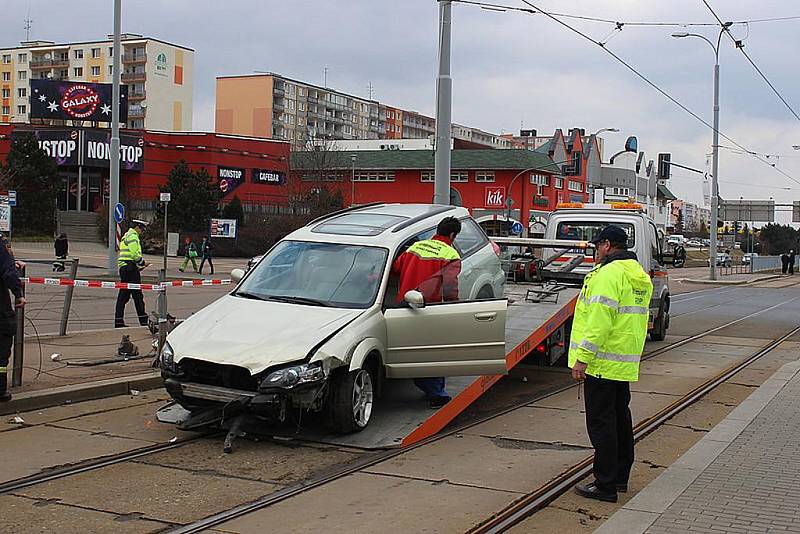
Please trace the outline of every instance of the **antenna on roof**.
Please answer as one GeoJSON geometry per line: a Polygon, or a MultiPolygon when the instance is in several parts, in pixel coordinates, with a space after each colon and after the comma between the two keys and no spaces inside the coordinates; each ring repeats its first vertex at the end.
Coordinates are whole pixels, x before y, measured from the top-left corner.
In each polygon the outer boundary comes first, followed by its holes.
{"type": "Polygon", "coordinates": [[[368,96],[369,100],[372,100],[373,99],[374,91],[374,87],[371,81],[368,84],[368,96]]]}
{"type": "Polygon", "coordinates": [[[323,87],[326,88],[327,88],[327,79],[328,67],[324,67],[323,69],[324,73],[324,80],[323,87]]]}
{"type": "Polygon", "coordinates": [[[28,9],[27,16],[23,23],[25,23],[24,28],[26,31],[26,41],[30,41],[30,34],[32,26],[33,21],[30,17],[30,6],[29,4],[28,9]]]}

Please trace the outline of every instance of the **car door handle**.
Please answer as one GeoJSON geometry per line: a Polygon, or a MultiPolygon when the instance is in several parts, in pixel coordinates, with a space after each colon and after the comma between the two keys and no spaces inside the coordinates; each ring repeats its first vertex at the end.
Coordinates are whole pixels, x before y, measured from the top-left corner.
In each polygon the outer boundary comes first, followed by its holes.
{"type": "Polygon", "coordinates": [[[497,312],[484,312],[482,313],[477,313],[473,315],[476,321],[490,322],[495,320],[497,316],[497,312]]]}

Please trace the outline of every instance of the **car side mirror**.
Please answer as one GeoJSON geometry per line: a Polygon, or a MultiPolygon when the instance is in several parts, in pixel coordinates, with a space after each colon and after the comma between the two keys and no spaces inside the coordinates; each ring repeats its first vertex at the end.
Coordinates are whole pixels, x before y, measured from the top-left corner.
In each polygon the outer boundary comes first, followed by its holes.
{"type": "Polygon", "coordinates": [[[415,290],[411,290],[405,293],[404,298],[405,302],[409,304],[412,309],[421,309],[425,307],[424,297],[421,292],[415,290]]]}
{"type": "Polygon", "coordinates": [[[242,269],[236,268],[238,269],[233,269],[231,272],[231,277],[233,281],[238,283],[244,277],[245,273],[246,272],[242,269]]]}

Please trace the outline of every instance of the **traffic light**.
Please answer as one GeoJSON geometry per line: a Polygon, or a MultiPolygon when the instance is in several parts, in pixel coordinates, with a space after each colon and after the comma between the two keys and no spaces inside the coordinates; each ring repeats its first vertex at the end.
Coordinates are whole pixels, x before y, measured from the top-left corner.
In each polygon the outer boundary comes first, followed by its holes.
{"type": "Polygon", "coordinates": [[[658,178],[663,180],[669,179],[670,175],[670,169],[671,153],[659,153],[658,156],[658,178]]]}
{"type": "Polygon", "coordinates": [[[717,228],[722,228],[724,225],[724,221],[722,219],[718,219],[717,222],[717,228]]]}

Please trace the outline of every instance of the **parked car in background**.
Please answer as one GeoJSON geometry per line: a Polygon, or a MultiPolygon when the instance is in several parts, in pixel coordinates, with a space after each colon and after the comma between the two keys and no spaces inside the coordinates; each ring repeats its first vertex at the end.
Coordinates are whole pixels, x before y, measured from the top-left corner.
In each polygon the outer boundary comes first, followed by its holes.
{"type": "Polygon", "coordinates": [[[686,242],[686,238],[682,235],[678,234],[673,234],[668,237],[667,242],[668,244],[673,245],[677,245],[684,246],[686,242]]]}
{"type": "Polygon", "coordinates": [[[690,247],[699,248],[703,246],[703,242],[701,240],[697,239],[691,239],[687,241],[686,246],[690,247]]]}
{"type": "MultiPolygon", "coordinates": [[[[716,266],[732,267],[732,259],[729,253],[717,253],[716,260],[716,266]]],[[[711,264],[708,258],[706,261],[707,265],[711,264]]]]}
{"type": "Polygon", "coordinates": [[[752,258],[757,257],[760,255],[757,253],[746,253],[743,255],[742,262],[743,264],[748,265],[752,263],[752,258]]]}

